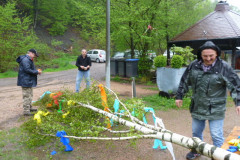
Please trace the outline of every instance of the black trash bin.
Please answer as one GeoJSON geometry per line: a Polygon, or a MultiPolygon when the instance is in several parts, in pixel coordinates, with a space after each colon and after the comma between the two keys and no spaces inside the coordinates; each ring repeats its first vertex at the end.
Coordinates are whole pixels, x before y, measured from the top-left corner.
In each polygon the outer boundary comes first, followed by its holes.
{"type": "Polygon", "coordinates": [[[110,73],[113,77],[114,76],[118,75],[118,61],[116,59],[112,58],[110,60],[110,73]]]}
{"type": "Polygon", "coordinates": [[[118,75],[124,77],[126,76],[126,66],[125,59],[119,59],[117,60],[118,66],[118,75]]]}
{"type": "Polygon", "coordinates": [[[126,62],[126,77],[136,77],[138,74],[138,63],[139,59],[127,59],[125,60],[126,62]]]}

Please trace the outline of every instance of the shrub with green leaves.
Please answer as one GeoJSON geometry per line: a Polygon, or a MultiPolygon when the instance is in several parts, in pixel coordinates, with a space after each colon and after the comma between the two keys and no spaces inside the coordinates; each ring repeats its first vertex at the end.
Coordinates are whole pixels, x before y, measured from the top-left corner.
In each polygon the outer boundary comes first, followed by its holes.
{"type": "MultiPolygon", "coordinates": [[[[51,141],[54,137],[45,136],[43,135],[48,134],[55,135],[59,131],[64,130],[68,135],[82,137],[93,136],[97,137],[101,137],[105,136],[103,132],[104,131],[103,127],[106,127],[109,122],[104,115],[100,114],[82,106],[76,102],[80,102],[85,104],[89,104],[97,108],[104,110],[104,106],[102,104],[101,94],[99,89],[97,85],[92,85],[90,89],[86,89],[79,93],[74,93],[68,90],[63,90],[61,91],[63,94],[57,98],[59,105],[62,100],[61,106],[62,106],[63,113],[59,113],[56,108],[58,108],[53,99],[53,95],[48,94],[34,104],[35,105],[39,106],[39,111],[43,111],[45,113],[49,111],[50,113],[45,116],[41,115],[41,123],[37,125],[37,121],[33,119],[30,119],[22,125],[23,129],[27,132],[28,136],[26,141],[27,147],[32,147],[36,146],[43,145],[51,141]],[[63,115],[69,113],[64,119],[63,115]],[[71,99],[75,103],[69,103],[71,99]]],[[[134,110],[136,115],[140,119],[142,119],[145,106],[142,101],[135,99],[127,101],[126,106],[131,114],[134,110]]],[[[107,104],[110,110],[114,112],[113,105],[116,97],[111,94],[107,94],[107,104]]],[[[124,107],[120,105],[119,110],[125,110],[124,107]]],[[[128,134],[137,135],[134,131],[128,134]]],[[[125,111],[124,114],[128,114],[125,111]]],[[[128,120],[130,118],[124,118],[128,120]]]]}
{"type": "Polygon", "coordinates": [[[140,75],[145,76],[149,76],[150,74],[150,69],[151,69],[153,64],[152,60],[149,59],[145,56],[142,57],[141,56],[138,62],[138,71],[140,75]]]}
{"type": "Polygon", "coordinates": [[[171,67],[174,68],[181,68],[183,66],[184,62],[183,57],[179,55],[174,55],[171,60],[171,67]]]}
{"type": "Polygon", "coordinates": [[[154,58],[154,66],[157,67],[166,67],[167,65],[167,57],[163,56],[164,55],[160,55],[154,58]]]}
{"type": "Polygon", "coordinates": [[[182,56],[183,58],[183,65],[187,65],[196,58],[196,57],[197,56],[192,53],[193,49],[191,47],[187,46],[185,48],[181,47],[174,46],[171,48],[171,52],[172,51],[182,56]]]}

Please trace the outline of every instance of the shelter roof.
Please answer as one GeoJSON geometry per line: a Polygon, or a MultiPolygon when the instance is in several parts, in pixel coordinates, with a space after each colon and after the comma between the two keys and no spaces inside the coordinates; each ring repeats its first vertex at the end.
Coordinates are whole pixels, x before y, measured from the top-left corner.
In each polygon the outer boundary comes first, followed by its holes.
{"type": "Polygon", "coordinates": [[[240,38],[240,14],[230,10],[228,3],[221,1],[216,5],[215,11],[209,14],[201,20],[189,28],[172,39],[171,42],[178,41],[183,41],[200,40],[221,39],[226,39],[230,38],[231,39],[240,38]]]}

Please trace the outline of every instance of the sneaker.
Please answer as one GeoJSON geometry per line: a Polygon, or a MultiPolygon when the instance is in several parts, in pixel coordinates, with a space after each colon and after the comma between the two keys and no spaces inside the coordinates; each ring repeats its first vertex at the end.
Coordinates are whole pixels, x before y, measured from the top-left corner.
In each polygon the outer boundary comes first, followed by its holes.
{"type": "Polygon", "coordinates": [[[191,152],[193,151],[189,152],[186,156],[186,159],[189,160],[193,160],[198,157],[202,155],[197,153],[198,152],[191,152]]]}

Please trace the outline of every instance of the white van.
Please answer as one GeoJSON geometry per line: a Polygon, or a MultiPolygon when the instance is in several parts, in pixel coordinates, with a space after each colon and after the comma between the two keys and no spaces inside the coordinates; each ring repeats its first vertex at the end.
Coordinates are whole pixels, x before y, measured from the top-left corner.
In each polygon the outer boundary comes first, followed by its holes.
{"type": "Polygon", "coordinates": [[[87,56],[89,56],[92,62],[93,61],[94,61],[98,63],[102,62],[106,62],[106,52],[104,50],[96,49],[92,49],[94,50],[90,50],[87,52],[87,56]]]}

